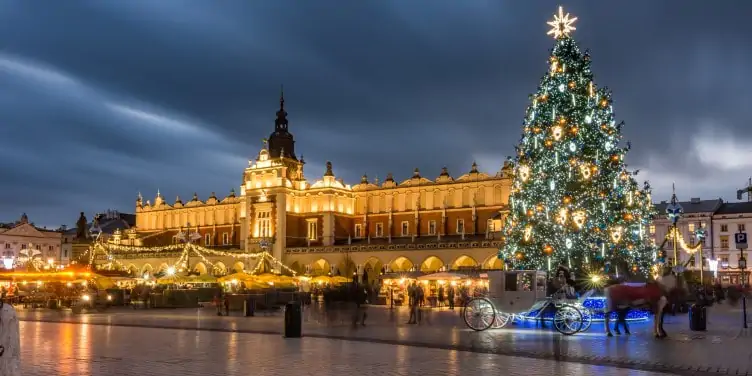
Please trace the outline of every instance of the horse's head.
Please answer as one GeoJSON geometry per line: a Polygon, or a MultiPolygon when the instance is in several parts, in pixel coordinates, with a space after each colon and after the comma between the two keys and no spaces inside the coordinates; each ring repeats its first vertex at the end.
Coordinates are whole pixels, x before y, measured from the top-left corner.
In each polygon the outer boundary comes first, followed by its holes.
{"type": "Polygon", "coordinates": [[[687,294],[687,290],[686,285],[679,277],[674,274],[666,274],[668,275],[660,276],[656,277],[655,281],[668,296],[676,297],[683,296],[687,294]]]}

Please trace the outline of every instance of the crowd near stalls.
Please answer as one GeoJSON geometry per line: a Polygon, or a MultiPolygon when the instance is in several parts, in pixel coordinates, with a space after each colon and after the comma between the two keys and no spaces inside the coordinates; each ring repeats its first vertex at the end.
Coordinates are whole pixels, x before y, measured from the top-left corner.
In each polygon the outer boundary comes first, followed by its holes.
{"type": "Polygon", "coordinates": [[[475,270],[460,270],[456,271],[446,271],[433,273],[413,272],[385,273],[380,276],[378,282],[378,296],[373,303],[394,306],[407,305],[410,289],[419,287],[423,294],[422,306],[436,307],[461,305],[471,297],[476,296],[484,296],[488,290],[488,278],[486,274],[475,270]]]}
{"type": "Polygon", "coordinates": [[[39,272],[9,271],[0,273],[0,292],[4,300],[24,308],[72,308],[76,311],[83,307],[106,307],[112,299],[111,295],[107,294],[107,290],[116,286],[110,278],[86,271],[74,270],[62,270],[60,271],[39,272]]]}

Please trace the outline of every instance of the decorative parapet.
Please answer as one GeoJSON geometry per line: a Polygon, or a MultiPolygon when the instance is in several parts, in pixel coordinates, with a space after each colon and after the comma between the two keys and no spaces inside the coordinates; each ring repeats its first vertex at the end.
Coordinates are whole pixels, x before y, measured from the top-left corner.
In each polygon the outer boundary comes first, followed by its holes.
{"type": "Polygon", "coordinates": [[[489,240],[487,241],[453,242],[439,243],[411,244],[394,244],[362,245],[336,246],[310,247],[302,247],[286,248],[285,253],[290,254],[313,253],[337,253],[360,252],[397,251],[454,249],[481,248],[500,248],[503,244],[501,241],[489,240]]]}

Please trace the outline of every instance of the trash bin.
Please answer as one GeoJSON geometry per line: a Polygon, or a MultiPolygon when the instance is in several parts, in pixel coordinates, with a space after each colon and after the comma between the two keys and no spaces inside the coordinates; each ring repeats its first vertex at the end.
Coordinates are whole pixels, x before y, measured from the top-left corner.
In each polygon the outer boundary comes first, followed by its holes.
{"type": "Polygon", "coordinates": [[[255,300],[251,297],[250,296],[245,299],[243,308],[244,314],[245,317],[249,317],[254,316],[255,310],[255,300]]]}
{"type": "Polygon", "coordinates": [[[302,335],[302,315],[301,306],[299,302],[295,301],[289,301],[286,305],[284,320],[284,337],[289,338],[300,338],[302,335]]]}
{"type": "Polygon", "coordinates": [[[690,307],[689,312],[689,318],[690,330],[695,331],[705,331],[707,322],[707,311],[706,307],[702,305],[695,304],[690,307]]]}

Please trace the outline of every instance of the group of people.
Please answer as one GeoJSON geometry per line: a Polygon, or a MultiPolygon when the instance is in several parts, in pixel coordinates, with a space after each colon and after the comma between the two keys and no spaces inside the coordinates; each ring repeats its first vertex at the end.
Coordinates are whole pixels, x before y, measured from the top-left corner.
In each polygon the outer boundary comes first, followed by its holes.
{"type": "MultiPolygon", "coordinates": [[[[407,287],[408,297],[408,305],[410,309],[410,314],[408,324],[417,324],[421,322],[422,318],[422,314],[420,308],[424,306],[426,302],[426,293],[422,285],[414,281],[407,287]]],[[[449,309],[453,310],[455,307],[455,295],[456,293],[454,285],[449,285],[445,292],[443,285],[439,285],[437,293],[437,302],[439,306],[444,305],[445,297],[448,304],[449,309]]]]}

